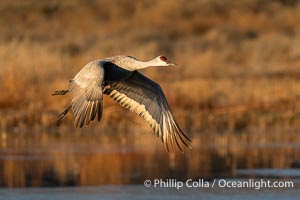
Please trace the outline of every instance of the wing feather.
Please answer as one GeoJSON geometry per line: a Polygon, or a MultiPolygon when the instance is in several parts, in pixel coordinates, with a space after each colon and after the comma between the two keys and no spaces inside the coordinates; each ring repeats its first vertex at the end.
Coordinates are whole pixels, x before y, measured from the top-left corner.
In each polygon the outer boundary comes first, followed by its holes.
{"type": "Polygon", "coordinates": [[[144,76],[140,72],[134,71],[131,76],[124,80],[117,82],[112,82],[107,85],[104,89],[104,93],[108,95],[113,99],[126,108],[142,117],[150,126],[153,130],[155,134],[160,138],[165,145],[167,150],[174,152],[176,146],[181,152],[182,150],[181,144],[190,148],[189,144],[188,144],[191,140],[183,133],[174,119],[164,94],[161,88],[158,84],[144,76]]]}
{"type": "Polygon", "coordinates": [[[75,123],[76,127],[81,127],[85,124],[87,125],[96,118],[98,114],[98,121],[100,121],[102,116],[102,108],[103,102],[102,104],[103,98],[102,85],[104,74],[104,70],[101,65],[99,61],[94,61],[89,63],[80,70],[73,80],[71,80],[69,86],[69,90],[72,96],[72,100],[71,102],[72,108],[75,118],[75,123]]]}

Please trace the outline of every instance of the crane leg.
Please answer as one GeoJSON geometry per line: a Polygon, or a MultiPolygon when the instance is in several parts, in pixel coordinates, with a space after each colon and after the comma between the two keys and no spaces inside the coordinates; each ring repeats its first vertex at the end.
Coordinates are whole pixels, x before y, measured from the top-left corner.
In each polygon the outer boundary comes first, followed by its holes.
{"type": "Polygon", "coordinates": [[[68,90],[56,90],[58,91],[53,91],[55,92],[51,94],[54,96],[55,95],[64,95],[68,93],[70,91],[68,90]]]}
{"type": "Polygon", "coordinates": [[[58,115],[57,125],[61,124],[60,123],[60,122],[69,111],[72,107],[70,104],[62,113],[58,115]]]}

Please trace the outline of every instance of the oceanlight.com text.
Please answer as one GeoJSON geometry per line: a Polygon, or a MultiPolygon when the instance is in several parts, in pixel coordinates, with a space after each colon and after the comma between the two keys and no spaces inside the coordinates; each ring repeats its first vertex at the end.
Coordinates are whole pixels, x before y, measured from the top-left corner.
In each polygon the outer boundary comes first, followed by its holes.
{"type": "Polygon", "coordinates": [[[290,180],[278,180],[256,179],[214,179],[209,181],[204,179],[196,179],[198,180],[189,179],[185,181],[178,181],[175,179],[156,179],[152,180],[145,180],[144,182],[144,186],[146,187],[163,188],[174,188],[179,189],[183,187],[194,188],[212,188],[216,187],[223,188],[252,188],[256,190],[258,190],[264,188],[293,188],[294,186],[294,182],[290,180]]]}

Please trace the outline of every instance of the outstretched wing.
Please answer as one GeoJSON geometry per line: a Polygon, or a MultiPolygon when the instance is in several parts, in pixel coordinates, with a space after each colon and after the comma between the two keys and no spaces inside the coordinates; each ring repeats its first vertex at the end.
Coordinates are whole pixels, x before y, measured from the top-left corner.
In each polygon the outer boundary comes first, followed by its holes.
{"type": "Polygon", "coordinates": [[[104,87],[104,93],[108,95],[113,99],[123,106],[127,108],[131,111],[136,113],[149,123],[151,127],[157,136],[162,140],[166,147],[168,151],[174,151],[175,144],[181,152],[182,150],[181,144],[183,144],[189,148],[188,141],[191,141],[181,130],[178,125],[174,119],[166,99],[162,90],[160,86],[140,73],[135,70],[127,79],[119,82],[113,82],[104,87]]]}
{"type": "Polygon", "coordinates": [[[82,127],[86,122],[87,126],[91,120],[92,122],[98,114],[98,121],[100,121],[102,116],[103,97],[102,88],[102,84],[104,75],[104,71],[99,62],[94,61],[89,63],[80,70],[74,79],[70,80],[69,89],[72,96],[71,106],[75,117],[75,121],[76,127],[82,127]]]}

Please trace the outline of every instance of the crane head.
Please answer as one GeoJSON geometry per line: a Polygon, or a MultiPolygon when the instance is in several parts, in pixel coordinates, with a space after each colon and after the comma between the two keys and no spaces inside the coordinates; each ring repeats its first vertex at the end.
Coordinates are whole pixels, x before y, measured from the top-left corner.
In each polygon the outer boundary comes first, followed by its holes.
{"type": "Polygon", "coordinates": [[[162,56],[158,56],[157,58],[158,62],[162,63],[161,64],[161,66],[175,66],[176,64],[169,61],[166,56],[160,55],[162,56]]]}

